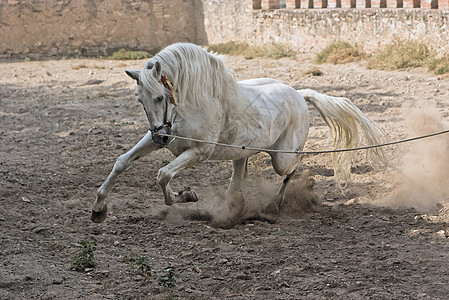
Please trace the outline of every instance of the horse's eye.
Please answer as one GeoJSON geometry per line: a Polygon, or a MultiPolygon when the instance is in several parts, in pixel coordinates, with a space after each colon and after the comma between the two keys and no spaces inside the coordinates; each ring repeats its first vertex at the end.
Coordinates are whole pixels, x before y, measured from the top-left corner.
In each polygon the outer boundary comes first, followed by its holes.
{"type": "Polygon", "coordinates": [[[156,101],[157,102],[161,102],[164,98],[164,96],[160,96],[155,99],[156,101]]]}

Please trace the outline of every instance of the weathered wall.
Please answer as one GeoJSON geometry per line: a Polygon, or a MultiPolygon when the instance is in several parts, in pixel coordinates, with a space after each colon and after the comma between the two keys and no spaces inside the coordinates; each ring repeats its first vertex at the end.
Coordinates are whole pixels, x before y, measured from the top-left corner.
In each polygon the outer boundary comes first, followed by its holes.
{"type": "MultiPolygon", "coordinates": [[[[185,41],[202,45],[232,41],[246,41],[251,44],[282,43],[300,51],[318,51],[331,41],[339,39],[355,42],[364,46],[366,52],[372,51],[396,37],[418,39],[427,42],[441,53],[449,53],[449,9],[405,9],[397,8],[346,9],[342,8],[320,9],[294,8],[298,1],[286,1],[287,9],[253,9],[253,3],[258,0],[0,0],[0,57],[27,56],[31,57],[78,54],[90,56],[107,54],[120,48],[150,50],[159,49],[174,42],[185,41]]],[[[275,1],[263,0],[260,6],[263,8],[275,1]]]]}
{"type": "Polygon", "coordinates": [[[202,0],[172,0],[168,1],[160,0],[0,0],[0,57],[44,55],[45,56],[74,54],[78,52],[84,55],[101,55],[120,48],[153,50],[160,48],[176,41],[186,41],[201,44],[208,44],[204,26],[202,0]]]}
{"type": "Polygon", "coordinates": [[[318,51],[331,41],[341,39],[354,42],[364,46],[366,51],[372,51],[396,37],[416,39],[426,42],[441,53],[449,53],[449,10],[411,9],[390,9],[386,8],[372,9],[270,9],[263,10],[252,8],[252,1],[244,0],[236,0],[231,4],[225,0],[204,0],[205,25],[208,38],[210,44],[232,41],[245,41],[251,44],[280,43],[286,44],[299,51],[318,51]]]}

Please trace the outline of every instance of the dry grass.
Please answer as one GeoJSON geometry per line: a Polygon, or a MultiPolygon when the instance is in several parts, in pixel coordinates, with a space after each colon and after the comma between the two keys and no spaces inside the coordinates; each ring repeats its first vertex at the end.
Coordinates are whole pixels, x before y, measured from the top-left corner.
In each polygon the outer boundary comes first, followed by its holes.
{"type": "Polygon", "coordinates": [[[304,72],[305,75],[320,76],[324,75],[323,71],[320,69],[316,67],[313,67],[309,69],[304,72]]]}
{"type": "Polygon", "coordinates": [[[121,49],[118,51],[114,52],[111,56],[107,57],[107,59],[118,60],[138,60],[142,59],[151,58],[153,55],[151,53],[144,51],[131,51],[129,50],[121,49]]]}
{"type": "Polygon", "coordinates": [[[449,55],[446,55],[446,56],[439,58],[433,58],[429,61],[428,66],[429,70],[436,74],[437,75],[449,74],[449,55]]]}
{"type": "Polygon", "coordinates": [[[362,51],[358,45],[354,45],[348,42],[339,40],[341,41],[336,41],[330,44],[321,51],[316,57],[316,62],[321,64],[322,63],[326,63],[341,64],[359,60],[364,56],[362,51]]]}
{"type": "Polygon", "coordinates": [[[87,64],[83,62],[72,66],[70,67],[74,70],[78,70],[86,68],[95,69],[105,69],[105,67],[97,64],[93,64],[87,65],[87,64]]]}
{"type": "Polygon", "coordinates": [[[393,42],[382,49],[371,58],[368,61],[368,68],[384,70],[395,70],[425,66],[428,62],[432,55],[431,51],[423,42],[408,40],[407,41],[401,40],[394,40],[393,42]]]}
{"type": "Polygon", "coordinates": [[[285,57],[293,57],[297,54],[291,50],[287,46],[280,44],[275,44],[260,46],[251,46],[246,43],[227,42],[229,43],[209,45],[207,50],[217,53],[221,54],[234,55],[243,55],[247,59],[251,59],[257,57],[261,57],[279,59],[285,57]]]}
{"type": "Polygon", "coordinates": [[[394,70],[419,67],[426,67],[436,75],[449,74],[449,55],[437,58],[436,53],[431,50],[425,43],[419,41],[405,40],[395,40],[377,53],[368,61],[368,68],[386,70],[394,70]]]}

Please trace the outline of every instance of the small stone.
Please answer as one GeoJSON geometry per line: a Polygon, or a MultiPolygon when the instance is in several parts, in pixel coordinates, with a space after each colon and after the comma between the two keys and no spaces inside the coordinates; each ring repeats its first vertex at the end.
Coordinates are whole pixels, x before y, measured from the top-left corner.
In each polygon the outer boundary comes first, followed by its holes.
{"type": "Polygon", "coordinates": [[[423,298],[427,296],[427,294],[425,293],[421,293],[417,294],[418,299],[419,298],[423,298]]]}
{"type": "Polygon", "coordinates": [[[135,277],[135,281],[143,281],[145,279],[142,275],[138,275],[135,277]]]}
{"type": "Polygon", "coordinates": [[[439,237],[446,238],[446,234],[445,230],[441,230],[439,231],[435,234],[439,237]]]}
{"type": "Polygon", "coordinates": [[[56,278],[52,280],[52,284],[56,284],[57,285],[62,284],[64,280],[62,279],[64,278],[56,278]]]}

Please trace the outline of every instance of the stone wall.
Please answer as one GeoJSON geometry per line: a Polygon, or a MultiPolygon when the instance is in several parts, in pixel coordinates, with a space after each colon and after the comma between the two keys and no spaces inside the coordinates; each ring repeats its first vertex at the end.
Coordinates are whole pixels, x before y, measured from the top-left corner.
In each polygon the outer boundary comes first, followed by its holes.
{"type": "MultiPolygon", "coordinates": [[[[0,58],[17,57],[63,56],[76,54],[86,56],[104,55],[121,48],[150,51],[159,49],[171,43],[183,41],[203,45],[221,43],[231,41],[245,41],[251,44],[281,43],[288,45],[295,50],[306,52],[317,52],[330,42],[339,39],[357,43],[363,46],[365,51],[370,52],[398,37],[416,39],[426,42],[441,53],[449,53],[449,9],[389,8],[357,8],[353,9],[337,8],[318,9],[300,8],[303,1],[295,0],[96,0],[0,0],[0,58]],[[279,9],[269,8],[274,2],[276,7],[287,7],[279,9]]],[[[350,0],[354,3],[371,3],[375,1],[350,0]]],[[[417,3],[422,3],[436,0],[413,0],[417,3]]],[[[321,0],[327,5],[334,0],[321,0]]],[[[447,0],[438,0],[439,7],[447,0]]],[[[319,0],[307,0],[312,4],[319,0]]],[[[343,0],[336,0],[341,6],[343,0]]]]}
{"type": "Polygon", "coordinates": [[[408,9],[398,8],[344,9],[340,8],[332,9],[254,9],[252,0],[236,0],[231,4],[225,0],[203,0],[206,31],[209,43],[213,44],[231,41],[245,41],[252,44],[283,43],[298,51],[308,52],[310,51],[317,52],[330,42],[339,39],[357,43],[363,46],[365,51],[371,52],[395,38],[416,39],[425,42],[442,54],[449,53],[449,10],[435,9],[408,9]]]}
{"type": "Polygon", "coordinates": [[[207,39],[204,27],[202,0],[172,0],[168,1],[160,0],[0,0],[0,57],[42,56],[57,56],[79,54],[86,56],[106,55],[120,48],[147,50],[159,49],[175,41],[184,41],[207,45],[207,39]]]}

